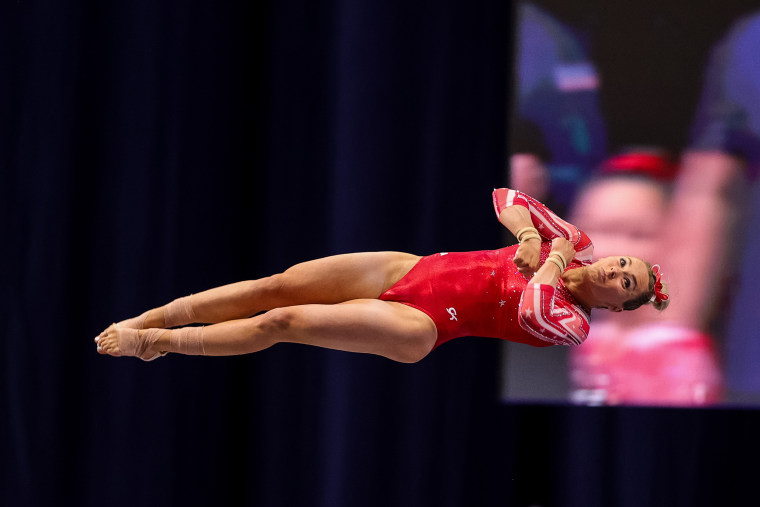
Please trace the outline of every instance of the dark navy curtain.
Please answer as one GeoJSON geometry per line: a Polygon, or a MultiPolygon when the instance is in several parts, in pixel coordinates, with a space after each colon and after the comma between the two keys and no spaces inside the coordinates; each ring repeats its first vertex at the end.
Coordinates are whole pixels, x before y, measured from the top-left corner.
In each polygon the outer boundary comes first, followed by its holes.
{"type": "Polygon", "coordinates": [[[757,451],[755,413],[596,409],[503,405],[498,402],[499,342],[478,338],[455,340],[416,365],[401,365],[382,358],[284,345],[250,356],[227,358],[167,357],[151,363],[97,356],[91,339],[109,323],[211,286],[272,274],[302,260],[351,251],[398,249],[420,254],[500,247],[502,234],[490,204],[490,189],[503,184],[512,7],[504,1],[366,2],[297,1],[259,2],[164,1],[80,2],[4,2],[0,8],[0,167],[3,268],[0,272],[2,505],[250,505],[261,506],[694,505],[750,490],[751,467],[731,471],[745,452],[757,451]]]}

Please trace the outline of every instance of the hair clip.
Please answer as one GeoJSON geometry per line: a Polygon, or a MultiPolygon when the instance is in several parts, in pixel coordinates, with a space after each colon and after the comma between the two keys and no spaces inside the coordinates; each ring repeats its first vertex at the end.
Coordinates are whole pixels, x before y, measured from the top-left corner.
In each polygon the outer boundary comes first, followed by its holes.
{"type": "Polygon", "coordinates": [[[668,300],[668,294],[662,293],[663,286],[661,280],[661,274],[659,265],[656,264],[652,266],[652,270],[655,275],[656,279],[654,286],[654,295],[650,298],[650,302],[659,302],[668,300]]]}

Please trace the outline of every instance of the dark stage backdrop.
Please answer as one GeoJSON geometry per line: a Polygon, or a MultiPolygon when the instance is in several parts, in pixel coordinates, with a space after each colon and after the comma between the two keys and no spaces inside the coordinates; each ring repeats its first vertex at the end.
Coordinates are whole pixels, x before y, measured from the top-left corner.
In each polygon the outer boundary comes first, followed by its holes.
{"type": "Polygon", "coordinates": [[[750,411],[704,411],[501,405],[498,401],[499,342],[476,338],[454,341],[416,365],[401,365],[381,358],[281,345],[252,356],[229,358],[166,357],[151,363],[97,356],[92,338],[111,322],[210,286],[267,275],[303,260],[341,252],[386,249],[426,253],[499,247],[502,236],[490,205],[490,190],[503,182],[511,14],[509,4],[499,1],[390,2],[386,1],[171,2],[5,1],[0,8],[0,141],[2,249],[0,324],[2,328],[2,505],[172,505],[339,506],[719,505],[755,491],[758,414],[750,411]]]}

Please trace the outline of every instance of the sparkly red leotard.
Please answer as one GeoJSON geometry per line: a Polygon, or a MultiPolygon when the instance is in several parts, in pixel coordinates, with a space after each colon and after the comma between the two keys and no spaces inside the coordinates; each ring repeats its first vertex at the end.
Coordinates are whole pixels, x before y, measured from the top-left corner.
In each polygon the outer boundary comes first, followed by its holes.
{"type": "MultiPolygon", "coordinates": [[[[499,338],[541,347],[557,344],[578,345],[584,341],[589,331],[589,313],[572,296],[560,280],[556,289],[550,285],[532,284],[520,273],[512,260],[518,245],[501,249],[486,251],[441,253],[422,258],[409,273],[381,296],[382,300],[399,302],[418,309],[430,316],[436,325],[438,335],[435,347],[456,337],[475,336],[499,338]]],[[[522,193],[507,189],[494,190],[494,204],[497,215],[506,207],[516,205],[523,206],[530,211],[533,223],[546,241],[563,236],[575,244],[576,256],[567,270],[590,264],[593,247],[587,236],[570,224],[562,220],[537,201],[522,193]]],[[[541,263],[545,261],[550,249],[550,243],[544,242],[541,252],[541,263]]]]}

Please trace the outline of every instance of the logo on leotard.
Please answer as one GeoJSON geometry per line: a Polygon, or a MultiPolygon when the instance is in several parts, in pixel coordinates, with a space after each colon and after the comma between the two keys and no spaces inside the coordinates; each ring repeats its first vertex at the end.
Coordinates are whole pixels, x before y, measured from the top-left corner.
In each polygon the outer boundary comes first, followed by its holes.
{"type": "Polygon", "coordinates": [[[456,309],[453,307],[449,308],[446,309],[446,310],[450,315],[451,316],[450,320],[458,321],[456,314],[457,315],[456,309]]]}

